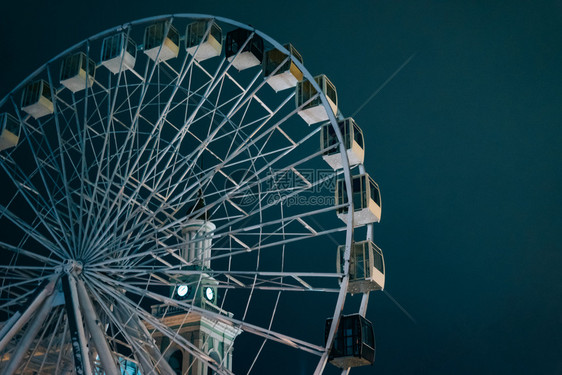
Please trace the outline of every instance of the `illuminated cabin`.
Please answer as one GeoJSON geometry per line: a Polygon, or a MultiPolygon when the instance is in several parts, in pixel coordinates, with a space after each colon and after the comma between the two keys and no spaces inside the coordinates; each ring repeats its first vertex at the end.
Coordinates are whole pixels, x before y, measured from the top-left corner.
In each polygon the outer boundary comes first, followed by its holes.
{"type": "Polygon", "coordinates": [[[86,54],[82,52],[79,52],[74,54],[68,55],[64,58],[61,66],[60,77],[60,81],[63,85],[74,93],[83,90],[87,87],[91,87],[94,81],[96,67],[95,63],[92,59],[88,58],[86,54]]]}
{"type": "Polygon", "coordinates": [[[264,75],[268,77],[267,82],[276,92],[296,86],[298,82],[303,80],[303,73],[290,58],[293,55],[301,64],[303,61],[301,56],[298,52],[290,43],[283,46],[289,51],[290,57],[276,49],[273,49],[266,52],[265,56],[264,71],[264,75]]]}
{"type": "MultiPolygon", "coordinates": [[[[353,243],[350,253],[349,278],[348,292],[352,294],[359,293],[365,293],[370,291],[383,290],[385,282],[384,258],[381,250],[371,241],[362,241],[353,243]]],[[[338,246],[337,268],[338,272],[343,272],[345,246],[338,246]]]]}
{"type": "Polygon", "coordinates": [[[127,36],[125,32],[123,32],[107,37],[102,41],[101,63],[114,74],[118,74],[120,70],[124,71],[128,69],[133,69],[136,59],[137,47],[135,42],[131,38],[127,36]]]}
{"type": "MultiPolygon", "coordinates": [[[[353,224],[355,227],[377,222],[380,222],[381,214],[381,200],[379,188],[376,182],[366,174],[357,175],[352,177],[353,201],[354,217],[353,224]]],[[[335,196],[336,202],[336,206],[343,204],[347,204],[347,194],[345,180],[340,178],[337,182],[335,196]]],[[[347,224],[348,206],[337,208],[337,216],[347,224]]]]}
{"type": "Polygon", "coordinates": [[[194,55],[194,59],[198,61],[203,61],[213,57],[221,56],[222,48],[222,29],[213,21],[197,21],[188,25],[186,29],[186,50],[190,55],[194,55]],[[206,35],[209,25],[210,27],[209,33],[206,35]]]}
{"type": "Polygon", "coordinates": [[[246,69],[259,65],[262,63],[264,55],[264,43],[262,38],[253,32],[242,28],[238,28],[227,33],[225,50],[225,54],[228,60],[231,61],[233,66],[240,71],[246,69]]]}
{"type": "Polygon", "coordinates": [[[22,110],[36,119],[54,113],[54,108],[51,96],[51,89],[48,83],[43,80],[39,80],[30,83],[25,87],[22,94],[21,105],[22,110]]]}
{"type": "MultiPolygon", "coordinates": [[[[333,344],[329,354],[329,362],[335,366],[341,368],[357,367],[361,366],[370,365],[374,363],[376,348],[372,323],[365,318],[358,314],[341,316],[339,324],[335,334],[333,344]]],[[[325,341],[327,341],[330,328],[332,323],[332,318],[326,320],[325,335],[325,341]]]]}
{"type": "MultiPolygon", "coordinates": [[[[348,118],[338,121],[338,126],[342,134],[345,148],[347,151],[347,156],[350,166],[362,164],[364,160],[364,143],[362,131],[352,118],[348,118]]],[[[331,123],[326,123],[321,130],[321,150],[323,150],[323,159],[335,170],[343,168],[342,159],[336,133],[331,123]]]]}
{"type": "Polygon", "coordinates": [[[180,39],[178,31],[169,23],[162,21],[146,27],[144,37],[144,53],[151,59],[155,61],[158,57],[158,61],[165,61],[178,56],[180,39]]]}
{"type": "Polygon", "coordinates": [[[0,151],[10,148],[14,147],[18,144],[20,132],[20,122],[14,117],[8,113],[0,114],[0,151]]]}
{"type": "MultiPolygon", "coordinates": [[[[299,81],[296,87],[296,103],[297,107],[304,106],[297,113],[310,125],[321,121],[325,121],[329,119],[328,115],[322,103],[321,99],[311,82],[307,80],[299,81]],[[311,100],[309,103],[303,106],[307,101],[311,100]]],[[[326,97],[334,114],[337,114],[337,93],[335,87],[325,75],[317,75],[314,79],[326,97]]]]}

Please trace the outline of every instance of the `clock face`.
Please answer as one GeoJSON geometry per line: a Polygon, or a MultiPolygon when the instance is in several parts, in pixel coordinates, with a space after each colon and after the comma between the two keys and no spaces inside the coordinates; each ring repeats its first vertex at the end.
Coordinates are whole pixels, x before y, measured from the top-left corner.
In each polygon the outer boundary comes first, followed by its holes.
{"type": "Polygon", "coordinates": [[[183,297],[187,295],[189,291],[189,287],[186,285],[180,285],[179,287],[178,285],[177,292],[178,296],[183,297]]]}
{"type": "Polygon", "coordinates": [[[214,297],[215,291],[214,293],[214,289],[210,287],[206,287],[205,290],[205,298],[210,301],[212,301],[214,297]]]}

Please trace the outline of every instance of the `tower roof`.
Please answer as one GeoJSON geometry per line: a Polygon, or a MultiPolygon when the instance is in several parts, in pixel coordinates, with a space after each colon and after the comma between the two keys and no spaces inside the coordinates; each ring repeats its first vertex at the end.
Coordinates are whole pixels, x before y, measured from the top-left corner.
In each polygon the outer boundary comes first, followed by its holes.
{"type": "Polygon", "coordinates": [[[198,194],[197,200],[195,204],[191,206],[187,209],[187,216],[191,219],[196,219],[208,221],[208,213],[206,209],[205,211],[206,204],[204,198],[202,189],[199,189],[198,194]],[[194,214],[198,216],[193,216],[194,214]]]}

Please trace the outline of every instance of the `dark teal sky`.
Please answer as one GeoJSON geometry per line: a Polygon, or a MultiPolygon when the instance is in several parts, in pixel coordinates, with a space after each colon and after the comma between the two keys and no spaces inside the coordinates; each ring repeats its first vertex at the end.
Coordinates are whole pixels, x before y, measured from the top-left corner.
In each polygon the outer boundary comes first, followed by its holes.
{"type": "Polygon", "coordinates": [[[382,292],[372,296],[368,316],[375,324],[377,355],[375,366],[353,374],[562,374],[562,169],[562,1],[302,1],[297,3],[253,1],[131,1],[47,2],[38,0],[13,2],[0,11],[0,97],[5,95],[37,67],[71,45],[112,26],[143,17],[174,12],[212,14],[251,24],[282,43],[291,41],[302,54],[306,68],[313,74],[326,73],[338,88],[340,110],[350,116],[411,54],[415,57],[355,117],[366,136],[366,167],[382,187],[383,222],[375,227],[375,240],[384,251],[387,269],[387,292],[413,316],[415,324],[382,292]]]}

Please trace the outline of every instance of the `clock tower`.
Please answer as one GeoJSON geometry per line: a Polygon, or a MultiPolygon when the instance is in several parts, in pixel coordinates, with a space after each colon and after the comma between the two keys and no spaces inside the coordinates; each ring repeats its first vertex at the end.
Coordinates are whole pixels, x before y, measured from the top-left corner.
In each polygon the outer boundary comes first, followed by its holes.
{"type": "MultiPolygon", "coordinates": [[[[218,281],[213,278],[211,271],[211,261],[212,235],[216,227],[209,219],[206,211],[199,213],[206,207],[200,191],[200,196],[196,205],[189,210],[191,214],[200,215],[187,221],[181,232],[185,242],[180,254],[190,265],[183,269],[195,271],[187,276],[182,276],[179,282],[175,279],[169,293],[172,298],[184,301],[196,307],[219,314],[231,317],[231,313],[225,311],[218,306],[218,281]]],[[[241,331],[223,320],[219,321],[207,316],[203,313],[193,311],[186,314],[184,309],[175,313],[170,306],[159,305],[153,307],[153,314],[161,317],[162,322],[193,344],[221,367],[232,370],[232,356],[234,340],[241,331]]],[[[215,374],[211,368],[201,361],[160,333],[155,332],[154,339],[170,365],[177,375],[208,375],[215,374]]]]}

